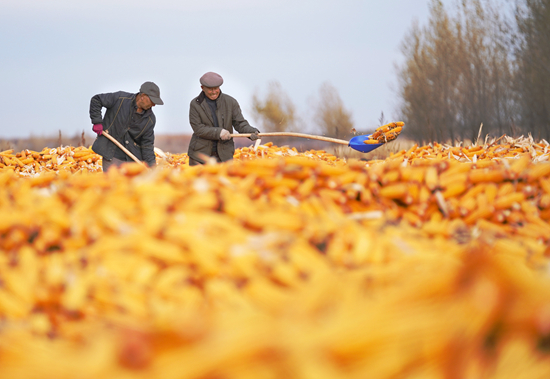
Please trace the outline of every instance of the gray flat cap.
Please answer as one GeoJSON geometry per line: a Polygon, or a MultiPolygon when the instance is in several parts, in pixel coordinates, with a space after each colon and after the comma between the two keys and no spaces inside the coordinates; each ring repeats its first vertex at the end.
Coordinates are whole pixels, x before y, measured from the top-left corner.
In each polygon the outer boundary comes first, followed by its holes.
{"type": "Polygon", "coordinates": [[[212,72],[206,72],[200,79],[200,83],[202,86],[209,87],[218,87],[222,85],[223,83],[223,79],[219,74],[212,72]]]}
{"type": "Polygon", "coordinates": [[[140,88],[140,92],[145,94],[149,96],[150,100],[155,104],[158,105],[162,105],[164,104],[161,98],[160,97],[160,90],[158,86],[154,83],[152,82],[144,82],[140,88]]]}

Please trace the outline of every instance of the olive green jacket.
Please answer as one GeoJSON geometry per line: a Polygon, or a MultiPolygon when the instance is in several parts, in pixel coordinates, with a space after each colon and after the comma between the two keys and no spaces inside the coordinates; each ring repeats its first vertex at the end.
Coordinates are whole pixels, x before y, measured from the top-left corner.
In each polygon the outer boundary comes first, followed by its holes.
{"type": "Polygon", "coordinates": [[[240,133],[255,133],[260,131],[251,126],[243,116],[238,102],[232,97],[223,93],[216,99],[218,123],[219,127],[215,127],[210,108],[205,100],[206,96],[203,91],[202,93],[191,101],[189,115],[190,124],[194,132],[191,139],[188,150],[188,156],[193,159],[201,163],[205,162],[202,155],[211,156],[213,144],[213,141],[217,141],[217,148],[218,154],[222,162],[230,160],[233,158],[235,147],[233,139],[225,140],[221,140],[220,136],[222,128],[227,130],[232,134],[234,129],[240,133]]]}

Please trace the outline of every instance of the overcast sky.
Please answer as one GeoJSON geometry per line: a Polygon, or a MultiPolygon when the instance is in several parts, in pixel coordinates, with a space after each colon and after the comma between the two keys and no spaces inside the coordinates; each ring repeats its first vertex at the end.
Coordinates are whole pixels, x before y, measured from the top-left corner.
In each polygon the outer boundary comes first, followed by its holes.
{"type": "Polygon", "coordinates": [[[254,125],[251,109],[253,93],[266,94],[270,82],[277,81],[297,107],[299,115],[310,126],[313,103],[323,83],[328,82],[336,88],[345,106],[351,112],[356,130],[368,130],[377,127],[381,112],[391,121],[396,117],[396,65],[402,62],[400,45],[415,19],[424,25],[428,18],[428,0],[210,0],[206,1],[172,0],[2,0],[0,7],[0,71],[2,79],[0,102],[4,107],[0,121],[0,138],[58,135],[59,130],[67,137],[91,132],[89,113],[90,98],[97,93],[122,91],[137,92],[144,81],[153,81],[159,85],[165,105],[153,108],[157,118],[156,134],[192,134],[188,119],[189,103],[200,91],[199,77],[207,71],[217,72],[225,79],[221,90],[239,100],[245,117],[254,125]]]}

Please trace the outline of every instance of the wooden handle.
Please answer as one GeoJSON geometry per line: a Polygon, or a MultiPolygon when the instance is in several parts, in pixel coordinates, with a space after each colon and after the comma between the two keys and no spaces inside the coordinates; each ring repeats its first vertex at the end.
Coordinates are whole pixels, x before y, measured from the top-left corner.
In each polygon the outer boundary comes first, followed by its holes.
{"type": "Polygon", "coordinates": [[[146,165],[142,162],[136,157],[120,143],[114,138],[106,131],[103,131],[102,134],[114,143],[130,157],[136,162],[144,166],[146,165]]]}
{"type": "MultiPolygon", "coordinates": [[[[350,141],[343,140],[327,137],[312,135],[300,133],[288,132],[274,132],[272,133],[258,133],[258,136],[262,137],[267,136],[274,136],[272,137],[285,136],[296,137],[312,139],[341,144],[348,146],[350,141]]],[[[252,134],[234,134],[229,135],[234,138],[245,137],[250,137],[252,134]]]]}

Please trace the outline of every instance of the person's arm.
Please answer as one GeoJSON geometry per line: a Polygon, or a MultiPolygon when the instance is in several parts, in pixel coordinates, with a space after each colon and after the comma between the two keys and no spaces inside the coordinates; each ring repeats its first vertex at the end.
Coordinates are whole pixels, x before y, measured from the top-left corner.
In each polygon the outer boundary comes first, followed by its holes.
{"type": "Polygon", "coordinates": [[[90,117],[92,124],[102,124],[103,121],[102,110],[103,107],[110,108],[114,106],[119,98],[120,97],[118,93],[106,93],[104,94],[98,94],[92,97],[90,103],[90,107],[89,111],[90,117]]]}
{"type": "Polygon", "coordinates": [[[248,122],[243,116],[239,104],[234,100],[232,108],[232,124],[235,130],[236,130],[240,133],[259,133],[260,131],[256,128],[252,127],[248,122]]]}
{"type": "Polygon", "coordinates": [[[193,104],[192,104],[190,108],[189,117],[190,124],[196,136],[204,139],[215,140],[220,140],[220,134],[223,129],[224,128],[207,125],[202,122],[199,112],[193,104]]]}

